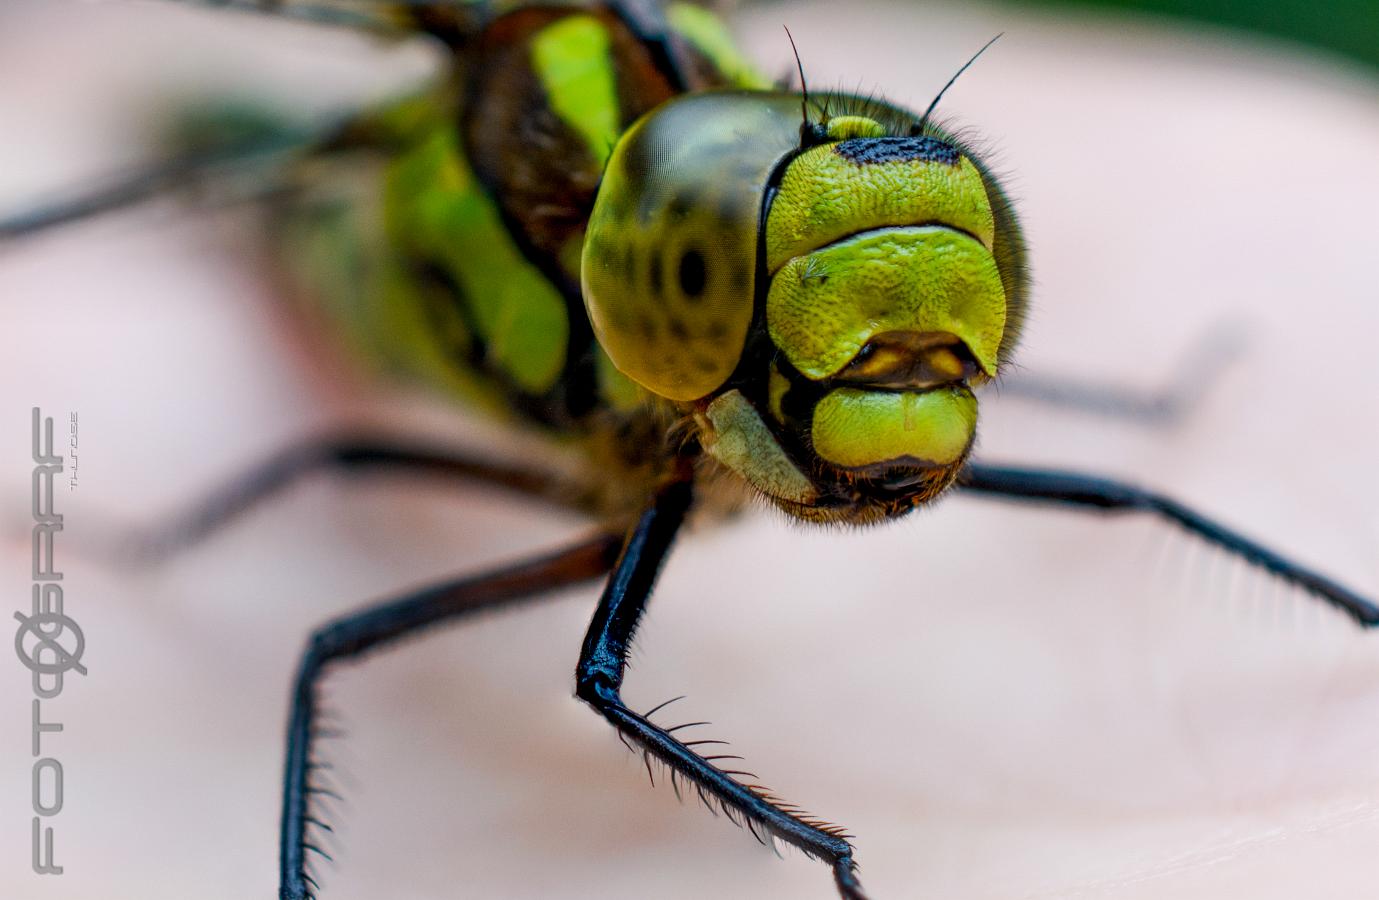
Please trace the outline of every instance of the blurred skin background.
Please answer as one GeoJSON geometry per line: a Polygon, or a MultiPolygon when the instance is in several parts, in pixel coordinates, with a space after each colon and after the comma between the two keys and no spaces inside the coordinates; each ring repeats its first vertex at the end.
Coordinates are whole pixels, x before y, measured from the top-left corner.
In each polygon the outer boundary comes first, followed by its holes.
{"type": "MultiPolygon", "coordinates": [[[[1372,896],[1379,834],[1379,637],[1156,522],[1014,507],[954,496],[901,522],[861,532],[811,531],[759,510],[686,536],[667,566],[638,643],[625,695],[639,709],[683,693],[676,715],[715,723],[701,737],[728,739],[766,785],[856,833],[864,883],[875,898],[1355,898],[1372,896]]],[[[991,34],[1006,35],[944,98],[943,117],[983,134],[1022,211],[1037,281],[1021,370],[1149,389],[1171,382],[1187,353],[1224,321],[1244,336],[1243,349],[1180,423],[1152,429],[985,392],[980,450],[987,459],[1088,468],[1162,488],[1373,597],[1379,593],[1379,372],[1372,211],[1379,206],[1379,95],[1373,10],[1358,4],[1192,4],[1193,12],[1234,29],[1096,5],[869,3],[843,16],[832,3],[748,5],[731,18],[746,50],[772,75],[794,65],[780,25],[790,25],[811,84],[874,91],[919,108],[991,34]]],[[[161,201],[0,249],[4,523],[27,528],[30,407],[80,416],[78,487],[58,493],[69,612],[86,632],[88,671],[47,707],[66,729],[44,745],[65,767],[65,807],[52,823],[61,878],[29,873],[31,691],[17,661],[0,680],[0,895],[21,898],[265,897],[274,894],[283,724],[290,676],[312,627],[369,600],[553,547],[589,525],[494,491],[403,478],[315,479],[160,568],[130,573],[80,555],[75,546],[117,523],[155,524],[267,454],[338,424],[371,425],[509,452],[510,436],[433,400],[361,380],[309,353],[282,323],[251,214],[161,201]]],[[[326,898],[833,897],[826,869],[786,850],[784,862],[647,776],[601,720],[571,697],[573,663],[598,591],[594,586],[528,609],[453,628],[337,671],[325,691],[350,734],[325,749],[345,774],[326,898]]],[[[192,97],[265,96],[291,109],[328,111],[382,99],[424,78],[434,62],[426,47],[381,44],[340,31],[163,3],[13,3],[0,12],[0,210],[9,211],[154,158],[146,136],[161,112],[192,97]]],[[[29,542],[11,539],[0,576],[16,610],[27,608],[29,542]]]]}

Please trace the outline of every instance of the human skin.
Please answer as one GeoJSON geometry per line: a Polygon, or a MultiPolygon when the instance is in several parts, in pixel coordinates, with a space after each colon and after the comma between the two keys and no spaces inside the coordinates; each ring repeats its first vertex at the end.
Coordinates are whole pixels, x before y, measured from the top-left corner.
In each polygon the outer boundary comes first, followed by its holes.
{"type": "MultiPolygon", "coordinates": [[[[763,509],[686,535],[666,568],[636,649],[625,695],[639,709],[687,693],[662,715],[714,722],[701,736],[728,739],[766,785],[855,833],[864,884],[875,898],[1355,898],[1373,895],[1372,849],[1379,845],[1379,636],[1162,526],[953,497],[902,522],[855,532],[804,528],[763,509]]],[[[81,553],[112,523],[156,523],[252,462],[306,435],[361,422],[479,445],[504,440],[496,428],[412,395],[367,386],[305,352],[274,314],[275,291],[237,210],[205,213],[168,204],[114,215],[0,251],[0,302],[4,303],[1,522],[27,523],[29,408],[80,415],[78,487],[57,497],[67,514],[68,610],[87,634],[87,669],[50,708],[66,727],[51,745],[66,769],[66,808],[54,821],[62,877],[37,878],[27,870],[30,694],[22,667],[0,680],[5,806],[0,894],[26,898],[265,897],[274,891],[283,723],[291,674],[310,629],[335,615],[437,578],[489,567],[572,540],[592,523],[483,489],[402,478],[316,479],[158,569],[128,572],[81,553]]],[[[984,393],[980,450],[985,459],[1089,468],[1162,489],[1367,593],[1379,596],[1379,372],[1371,212],[1379,203],[1379,89],[1352,70],[1214,36],[1127,23],[884,5],[845,18],[818,4],[750,9],[739,18],[744,45],[769,73],[794,65],[779,25],[790,25],[811,84],[873,88],[919,108],[991,33],[1007,34],[950,92],[941,109],[988,137],[1024,217],[1037,281],[1019,363],[1022,370],[1148,388],[1170,381],[1184,353],[1223,321],[1240,322],[1244,348],[1180,423],[1150,428],[984,393]]],[[[337,671],[325,692],[349,730],[326,754],[348,769],[326,898],[832,897],[827,870],[786,850],[783,862],[647,773],[572,692],[572,669],[597,590],[592,586],[531,608],[452,628],[337,671]]],[[[377,53],[355,40],[247,17],[116,3],[9,11],[0,38],[2,120],[22,123],[0,155],[0,208],[140,159],[138,103],[174,81],[187,94],[241,84],[319,107],[376,90],[377,53]]],[[[28,592],[28,535],[12,540],[0,578],[21,610],[28,592]]],[[[394,85],[425,62],[396,52],[383,65],[394,85]]]]}

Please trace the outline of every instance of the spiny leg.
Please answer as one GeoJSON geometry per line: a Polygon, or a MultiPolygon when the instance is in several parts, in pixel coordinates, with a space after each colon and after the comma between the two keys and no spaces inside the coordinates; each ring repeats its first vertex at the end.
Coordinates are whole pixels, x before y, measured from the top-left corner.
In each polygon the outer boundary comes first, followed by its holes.
{"type": "Polygon", "coordinates": [[[111,552],[119,561],[151,565],[199,542],[235,519],[307,477],[321,471],[337,470],[352,473],[391,471],[466,480],[498,486],[565,506],[577,505],[577,491],[547,474],[527,468],[490,461],[426,443],[361,436],[340,435],[307,441],[260,462],[158,529],[121,538],[111,552]]]}
{"type": "Polygon", "coordinates": [[[288,725],[280,842],[280,900],[302,900],[314,896],[313,881],[306,869],[306,852],[319,850],[307,840],[309,827],[322,825],[310,816],[310,796],[321,790],[310,783],[313,741],[319,734],[314,727],[317,710],[316,689],[330,662],[357,656],[399,638],[409,636],[451,618],[507,605],[598,577],[611,569],[621,540],[618,535],[600,534],[556,553],[486,574],[430,587],[397,600],[376,605],[325,624],[312,635],[300,663],[295,680],[288,725]]]}
{"type": "Polygon", "coordinates": [[[851,900],[865,898],[855,871],[852,846],[841,829],[812,819],[758,786],[739,782],[731,776],[747,774],[722,770],[672,734],[675,729],[663,729],[627,707],[620,696],[628,650],[661,565],[665,559],[693,498],[689,479],[667,485],[631,530],[586,635],[576,673],[576,694],[606,718],[625,741],[630,740],[673,771],[720,802],[727,813],[740,815],[758,839],[773,836],[794,845],[810,856],[830,862],[840,895],[851,900]]]}
{"type": "Polygon", "coordinates": [[[274,16],[327,26],[346,27],[393,36],[415,30],[434,30],[424,27],[433,21],[428,16],[445,15],[447,24],[466,24],[490,15],[494,3],[489,0],[353,0],[349,3],[338,0],[170,0],[179,5],[274,16]]]}
{"type": "Polygon", "coordinates": [[[1019,371],[1001,380],[999,390],[1002,397],[1013,397],[1098,416],[1125,420],[1148,426],[1172,426],[1190,416],[1215,382],[1242,353],[1246,342],[1244,333],[1235,322],[1217,324],[1184,352],[1170,381],[1156,389],[1144,390],[1078,378],[1019,371]]]}
{"type": "Polygon", "coordinates": [[[1141,511],[1161,516],[1179,524],[1190,532],[1299,587],[1343,611],[1363,627],[1379,627],[1379,606],[1344,586],[1220,524],[1171,498],[1121,482],[1075,472],[971,463],[958,481],[959,487],[968,491],[1012,499],[1077,506],[1107,511],[1141,511]]]}
{"type": "Polygon", "coordinates": [[[254,196],[266,196],[282,189],[282,181],[268,175],[293,155],[314,147],[328,147],[342,127],[337,121],[308,128],[289,128],[184,153],[122,174],[83,192],[55,199],[30,210],[0,215],[0,246],[80,221],[143,203],[159,196],[188,188],[232,181],[254,172],[263,177],[263,182],[255,192],[254,196]]]}
{"type": "MultiPolygon", "coordinates": [[[[219,204],[278,198],[295,188],[290,165],[304,158],[352,150],[383,150],[382,138],[353,112],[339,112],[311,119],[273,121],[266,118],[249,129],[238,124],[239,134],[180,137],[182,145],[160,159],[107,177],[100,182],[22,211],[0,211],[0,249],[44,232],[134,206],[178,191],[218,189],[214,197],[219,204]]],[[[212,201],[197,195],[197,203],[207,207],[212,201]]]]}

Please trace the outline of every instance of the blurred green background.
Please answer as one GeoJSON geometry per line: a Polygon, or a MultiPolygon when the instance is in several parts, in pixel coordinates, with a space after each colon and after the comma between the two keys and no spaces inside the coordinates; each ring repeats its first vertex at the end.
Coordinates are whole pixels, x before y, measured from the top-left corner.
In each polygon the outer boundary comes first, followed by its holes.
{"type": "Polygon", "coordinates": [[[1070,9],[1096,8],[1116,11],[1156,13],[1238,28],[1290,40],[1335,52],[1379,68],[1379,0],[1066,0],[1051,3],[1047,0],[1007,0],[1012,6],[1037,7],[1059,6],[1070,9]]]}

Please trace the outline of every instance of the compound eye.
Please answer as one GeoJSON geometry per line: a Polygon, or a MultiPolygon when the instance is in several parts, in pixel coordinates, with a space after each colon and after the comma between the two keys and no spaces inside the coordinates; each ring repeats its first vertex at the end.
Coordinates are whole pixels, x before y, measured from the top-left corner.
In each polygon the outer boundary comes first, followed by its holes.
{"type": "Polygon", "coordinates": [[[581,268],[584,299],[598,340],[618,370],[657,395],[678,401],[700,400],[722,386],[736,369],[753,315],[757,240],[764,189],[777,160],[792,149],[797,125],[783,107],[744,93],[690,95],[659,107],[628,130],[610,157],[587,228],[581,268]]]}
{"type": "Polygon", "coordinates": [[[710,393],[728,378],[736,366],[752,309],[752,242],[736,247],[712,212],[691,204],[681,215],[669,211],[676,206],[674,201],[644,217],[615,206],[612,214],[591,220],[582,267],[586,299],[599,341],[619,370],[648,389],[672,400],[692,401],[710,393]]]}

